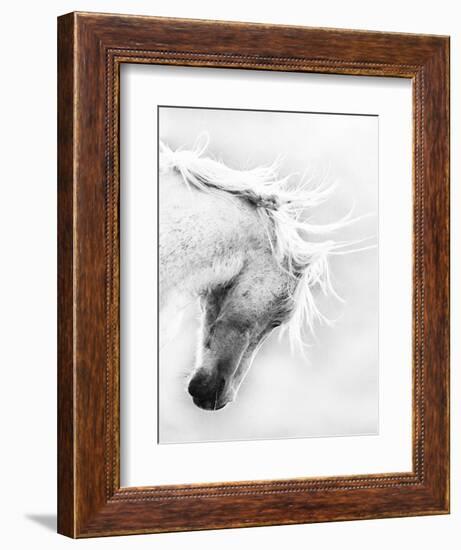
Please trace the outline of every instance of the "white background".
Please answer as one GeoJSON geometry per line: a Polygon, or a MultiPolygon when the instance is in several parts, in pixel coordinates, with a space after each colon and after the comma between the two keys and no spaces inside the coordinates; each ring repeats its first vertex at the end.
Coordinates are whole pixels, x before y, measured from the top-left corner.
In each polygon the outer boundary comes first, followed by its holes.
{"type": "MultiPolygon", "coordinates": [[[[9,548],[116,548],[206,549],[246,547],[281,548],[322,548],[387,549],[393,547],[425,549],[458,547],[461,520],[460,495],[461,454],[459,442],[460,432],[460,298],[457,286],[453,285],[452,406],[452,484],[452,516],[413,518],[147,536],[74,542],[55,534],[56,452],[56,170],[56,74],[55,19],[57,15],[77,9],[185,17],[193,17],[409,32],[452,34],[453,99],[452,120],[459,122],[460,58],[461,19],[456,9],[457,3],[449,0],[409,2],[330,1],[302,3],[297,0],[254,2],[239,0],[226,2],[171,0],[167,3],[153,3],[147,0],[117,1],[49,1],[45,3],[10,2],[3,7],[2,48],[3,53],[0,130],[2,137],[2,177],[0,187],[0,240],[2,259],[0,298],[3,385],[0,402],[2,444],[1,463],[2,473],[1,490],[2,546],[9,548]]],[[[461,175],[457,158],[453,153],[452,166],[453,196],[453,244],[452,281],[459,280],[460,223],[457,208],[460,199],[457,184],[461,175]]],[[[460,125],[452,124],[452,151],[459,151],[460,125]]]]}
{"type": "MultiPolygon", "coordinates": [[[[163,483],[209,482],[365,473],[411,471],[411,308],[412,187],[411,176],[412,126],[411,89],[409,80],[300,74],[284,75],[254,71],[230,71],[210,69],[135,66],[122,69],[121,99],[122,233],[122,313],[121,447],[122,485],[149,485],[163,483]],[[277,411],[277,392],[283,388],[284,377],[276,368],[293,369],[288,350],[270,351],[276,360],[262,359],[263,346],[242,389],[246,391],[253,375],[258,381],[242,417],[251,431],[253,415],[262,425],[280,423],[280,416],[286,414],[295,439],[274,441],[257,441],[177,445],[155,445],[152,432],[156,422],[156,348],[152,341],[156,323],[155,283],[156,187],[154,178],[157,122],[155,105],[164,103],[236,107],[326,112],[379,114],[379,163],[376,158],[377,134],[366,133],[374,152],[368,152],[357,131],[339,124],[332,115],[319,115],[326,125],[328,121],[331,135],[324,141],[319,131],[314,144],[286,146],[286,162],[294,172],[311,167],[317,155],[328,155],[331,177],[338,181],[338,198],[329,200],[336,217],[341,217],[355,201],[357,216],[375,209],[373,217],[359,223],[340,237],[351,241],[369,235],[376,238],[378,219],[380,279],[379,316],[380,334],[379,361],[380,426],[378,435],[348,437],[301,438],[311,416],[325,430],[328,425],[322,417],[322,405],[333,418],[335,413],[345,419],[354,405],[347,403],[348,385],[359,387],[359,393],[368,395],[362,381],[368,374],[355,353],[365,359],[368,351],[360,338],[374,339],[374,333],[360,333],[360,321],[351,315],[341,328],[341,309],[326,309],[327,303],[319,303],[329,317],[339,319],[336,328],[322,331],[316,326],[316,338],[309,353],[313,370],[303,361],[295,382],[301,386],[312,385],[319,401],[304,390],[298,399],[309,401],[292,412],[277,411]],[[375,200],[368,202],[358,195],[365,192],[357,181],[364,174],[357,168],[337,170],[342,158],[347,155],[353,166],[355,148],[344,144],[346,139],[358,146],[354,164],[361,163],[360,152],[375,161],[367,175],[375,184],[379,164],[379,216],[375,200]],[[322,348],[341,348],[339,361],[314,353],[322,348]],[[315,381],[315,363],[318,367],[317,378],[332,376],[325,392],[315,381]],[[263,392],[268,398],[268,412],[264,413],[263,392]],[[341,329],[346,342],[357,338],[350,348],[341,339],[341,329]],[[352,337],[347,324],[355,326],[352,337]],[[261,362],[264,372],[256,372],[261,362]]],[[[344,280],[334,275],[350,261],[359,270],[350,277],[361,280],[362,288],[368,284],[359,271],[371,272],[377,264],[363,263],[368,254],[360,253],[352,260],[342,256],[343,265],[331,261],[334,285],[347,301],[358,301],[357,318],[373,299],[353,294],[347,284],[347,271],[343,270],[344,280]]],[[[227,435],[226,417],[213,417],[191,405],[191,410],[185,409],[185,432],[194,428],[194,415],[200,425],[222,418],[218,431],[227,435]]],[[[239,138],[237,158],[256,154],[253,129],[239,138]]],[[[241,394],[225,414],[232,427],[239,426],[239,409],[247,404],[241,394]]],[[[264,155],[256,164],[271,162],[270,141],[264,141],[261,147],[264,155]]],[[[174,407],[164,414],[180,414],[181,401],[170,394],[174,407]]],[[[352,398],[363,420],[368,412],[355,394],[352,398]]],[[[323,431],[323,436],[341,433],[340,423],[331,421],[336,431],[323,431]]],[[[276,141],[274,157],[291,138],[276,141]]],[[[242,430],[233,439],[256,439],[242,430]]],[[[181,396],[185,390],[178,376],[174,384],[181,396]]],[[[325,204],[324,218],[312,218],[320,222],[332,219],[325,204]]],[[[232,143],[215,150],[223,155],[232,148],[232,143]]],[[[363,119],[373,122],[373,118],[344,116],[345,120],[363,119]]],[[[378,319],[364,315],[366,322],[373,325],[378,319]]],[[[189,133],[194,131],[192,122],[186,124],[189,133]]],[[[370,395],[376,408],[375,388],[370,395]]],[[[373,363],[379,350],[372,348],[373,363]]],[[[352,429],[342,434],[361,433],[352,429]]],[[[160,136],[165,136],[165,128],[160,128],[160,136]]],[[[190,357],[194,351],[181,351],[190,357]]],[[[215,141],[211,133],[211,152],[215,141]]],[[[172,364],[165,370],[175,372],[172,364]]]]}

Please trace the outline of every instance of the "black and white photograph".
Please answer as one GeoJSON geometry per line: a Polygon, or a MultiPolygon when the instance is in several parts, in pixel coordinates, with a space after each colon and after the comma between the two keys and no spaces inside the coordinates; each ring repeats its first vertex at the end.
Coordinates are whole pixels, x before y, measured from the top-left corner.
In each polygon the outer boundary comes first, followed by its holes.
{"type": "Polygon", "coordinates": [[[280,111],[159,105],[158,110],[158,305],[158,444],[198,442],[373,435],[379,434],[379,300],[378,161],[379,117],[372,114],[280,111]]]}
{"type": "Polygon", "coordinates": [[[460,142],[461,28],[457,2],[408,3],[392,0],[376,5],[363,0],[315,2],[250,2],[113,0],[24,2],[2,4],[5,69],[1,88],[2,180],[0,187],[1,260],[0,313],[4,383],[0,405],[2,422],[2,547],[8,550],[128,549],[195,550],[393,550],[452,550],[459,547],[461,508],[457,481],[461,480],[460,408],[461,298],[457,282],[461,275],[461,185],[461,164],[453,153],[460,142]]]}
{"type": "Polygon", "coordinates": [[[461,292],[461,185],[460,161],[461,29],[458,2],[349,1],[299,2],[98,0],[20,1],[2,3],[3,80],[0,91],[2,145],[0,319],[3,383],[1,399],[1,539],[4,550],[317,550],[454,550],[460,546],[461,414],[461,292]]]}

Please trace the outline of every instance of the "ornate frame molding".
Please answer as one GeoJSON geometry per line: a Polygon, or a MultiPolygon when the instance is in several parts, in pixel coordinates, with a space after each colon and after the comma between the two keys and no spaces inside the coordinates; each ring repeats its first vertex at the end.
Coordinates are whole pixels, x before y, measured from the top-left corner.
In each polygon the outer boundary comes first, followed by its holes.
{"type": "Polygon", "coordinates": [[[58,178],[59,200],[59,359],[58,380],[59,402],[59,532],[74,537],[381,517],[447,513],[449,497],[449,305],[449,84],[449,43],[446,37],[394,34],[128,16],[73,13],[59,18],[59,155],[58,178]],[[400,77],[413,79],[414,111],[413,446],[413,471],[392,474],[153,487],[120,487],[119,397],[119,104],[121,63],[138,63],[400,77]],[[215,502],[211,514],[208,501],[215,502]]]}

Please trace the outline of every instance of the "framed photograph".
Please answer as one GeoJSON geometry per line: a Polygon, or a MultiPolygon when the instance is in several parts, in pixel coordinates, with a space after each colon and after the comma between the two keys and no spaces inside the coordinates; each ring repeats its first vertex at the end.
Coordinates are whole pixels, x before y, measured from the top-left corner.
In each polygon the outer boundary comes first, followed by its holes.
{"type": "Polygon", "coordinates": [[[449,37],[71,12],[58,19],[58,268],[58,531],[70,538],[449,513],[449,37]]]}

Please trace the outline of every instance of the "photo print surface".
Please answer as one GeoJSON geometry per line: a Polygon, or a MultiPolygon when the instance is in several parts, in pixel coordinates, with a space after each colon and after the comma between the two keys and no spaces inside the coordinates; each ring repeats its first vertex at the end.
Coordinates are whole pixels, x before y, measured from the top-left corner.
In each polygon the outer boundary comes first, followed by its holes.
{"type": "Polygon", "coordinates": [[[158,259],[159,263],[158,440],[159,444],[197,442],[368,435],[379,433],[378,372],[378,300],[378,117],[370,115],[201,108],[197,107],[158,106],[158,259]]]}

